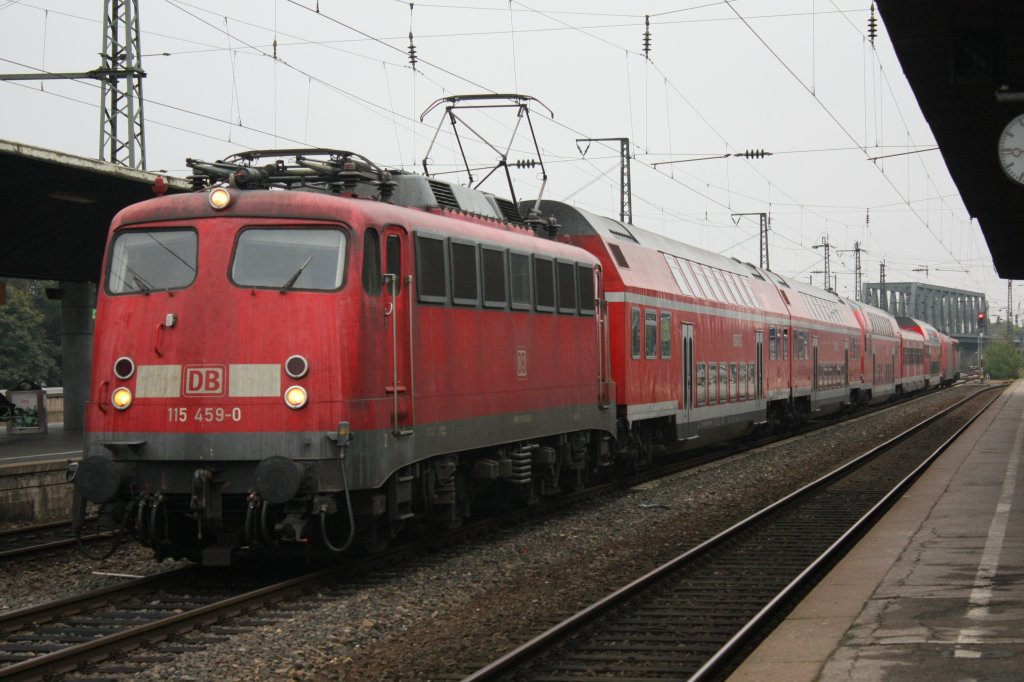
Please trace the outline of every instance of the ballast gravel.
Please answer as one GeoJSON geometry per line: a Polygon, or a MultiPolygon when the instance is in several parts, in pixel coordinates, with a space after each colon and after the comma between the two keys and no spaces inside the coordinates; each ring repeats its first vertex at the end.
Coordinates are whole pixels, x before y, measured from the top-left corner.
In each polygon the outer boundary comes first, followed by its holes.
{"type": "MultiPolygon", "coordinates": [[[[457,680],[608,593],[640,576],[777,499],[978,388],[976,384],[945,390],[859,418],[580,504],[543,521],[523,524],[486,538],[421,557],[355,585],[336,585],[283,606],[292,615],[245,631],[135,674],[133,680],[318,680],[399,681],[457,680]]],[[[29,562],[0,570],[0,612],[116,582],[110,574],[149,574],[170,567],[150,561],[145,550],[134,548],[97,565],[72,556],[29,562]]]]}

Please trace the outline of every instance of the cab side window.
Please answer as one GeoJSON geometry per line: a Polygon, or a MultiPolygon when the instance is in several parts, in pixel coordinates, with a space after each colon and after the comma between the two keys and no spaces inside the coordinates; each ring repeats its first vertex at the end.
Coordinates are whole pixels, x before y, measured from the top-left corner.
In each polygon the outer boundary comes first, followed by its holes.
{"type": "Polygon", "coordinates": [[[374,228],[367,228],[364,234],[362,273],[362,281],[364,289],[368,294],[377,294],[381,291],[380,252],[380,245],[378,233],[374,228]]]}
{"type": "Polygon", "coordinates": [[[399,235],[393,234],[387,236],[386,245],[386,272],[395,275],[395,280],[393,285],[395,295],[399,294],[401,287],[401,276],[402,272],[401,263],[401,240],[399,235]]]}

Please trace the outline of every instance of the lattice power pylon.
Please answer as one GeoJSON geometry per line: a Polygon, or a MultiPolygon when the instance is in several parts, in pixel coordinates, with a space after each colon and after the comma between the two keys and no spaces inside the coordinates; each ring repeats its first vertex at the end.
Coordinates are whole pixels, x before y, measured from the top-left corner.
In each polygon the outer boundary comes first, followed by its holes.
{"type": "Polygon", "coordinates": [[[95,79],[101,82],[101,108],[99,158],[135,169],[145,169],[145,154],[142,80],[146,75],[142,69],[139,36],[138,0],[105,0],[104,6],[102,66],[87,72],[62,73],[40,72],[25,74],[0,74],[0,80],[58,80],[95,79]]]}
{"type": "Polygon", "coordinates": [[[137,169],[146,168],[142,84],[142,79],[145,75],[141,68],[141,62],[138,0],[105,0],[102,64],[98,74],[101,85],[101,114],[99,156],[115,163],[137,169]]]}

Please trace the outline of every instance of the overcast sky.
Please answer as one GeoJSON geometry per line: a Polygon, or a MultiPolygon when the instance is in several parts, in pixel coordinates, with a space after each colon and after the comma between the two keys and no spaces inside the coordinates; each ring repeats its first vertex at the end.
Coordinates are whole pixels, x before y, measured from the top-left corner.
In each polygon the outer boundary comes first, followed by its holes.
{"type": "MultiPolygon", "coordinates": [[[[314,146],[357,151],[383,166],[418,169],[440,120],[438,110],[421,123],[418,117],[434,100],[448,95],[486,92],[530,94],[549,108],[533,107],[532,120],[550,178],[543,194],[615,218],[619,213],[618,146],[576,145],[577,137],[628,137],[632,144],[633,224],[755,264],[759,261],[757,217],[733,219],[733,213],[770,213],[770,262],[774,271],[823,284],[823,237],[835,248],[830,262],[841,294],[853,297],[854,242],[861,242],[864,282],[875,282],[884,259],[888,282],[916,281],[985,292],[993,315],[1006,315],[1006,281],[998,279],[979,226],[969,218],[898,64],[880,17],[874,46],[868,38],[869,0],[655,0],[627,3],[608,0],[434,0],[429,2],[310,0],[254,0],[242,1],[140,0],[148,169],[186,175],[185,157],[215,160],[244,149],[314,146]],[[749,160],[734,155],[759,148],[773,155],[749,160]],[[414,71],[408,56],[411,30],[418,60],[414,71]],[[644,53],[645,15],[649,16],[650,52],[644,53]]],[[[102,0],[0,0],[0,72],[81,72],[100,66],[103,4],[102,0]]],[[[90,157],[98,156],[99,87],[96,81],[0,82],[0,138],[90,157]]],[[[531,141],[508,110],[466,113],[467,123],[503,149],[511,143],[510,159],[535,157],[531,141]]],[[[433,172],[455,170],[459,157],[446,128],[429,154],[433,172]]],[[[518,195],[535,197],[541,185],[537,169],[515,171],[518,195]]],[[[495,152],[472,142],[466,149],[473,165],[493,164],[495,152]]],[[[507,196],[506,188],[491,180],[482,188],[507,196]]]]}

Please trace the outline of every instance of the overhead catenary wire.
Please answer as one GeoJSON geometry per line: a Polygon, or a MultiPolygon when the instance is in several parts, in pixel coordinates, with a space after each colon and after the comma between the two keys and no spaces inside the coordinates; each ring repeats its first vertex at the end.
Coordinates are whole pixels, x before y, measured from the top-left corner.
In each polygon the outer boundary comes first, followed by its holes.
{"type": "MultiPolygon", "coordinates": [[[[397,116],[398,126],[395,125],[396,117],[392,114],[394,113],[393,98],[389,96],[392,93],[386,93],[382,90],[383,97],[379,96],[375,98],[367,97],[372,101],[369,103],[363,103],[359,105],[373,112],[376,103],[376,114],[389,120],[389,124],[393,129],[405,131],[415,128],[413,118],[415,117],[400,114],[397,116]]],[[[511,18],[507,33],[516,36],[517,50],[519,46],[517,38],[525,32],[531,27],[525,26],[521,27],[519,17],[527,13],[535,13],[533,9],[519,3],[501,3],[500,11],[505,12],[511,18]]],[[[781,202],[778,196],[775,199],[777,209],[780,204],[785,204],[791,202],[797,205],[804,205],[808,207],[808,215],[812,216],[815,210],[815,202],[810,202],[795,200],[790,196],[786,194],[784,186],[781,190],[782,197],[781,202]]],[[[733,202],[725,201],[726,204],[735,203],[735,197],[740,196],[740,192],[736,191],[744,189],[736,182],[735,173],[729,185],[721,188],[722,192],[726,193],[733,197],[733,202]]],[[[244,54],[250,53],[258,57],[261,56],[260,50],[252,50],[251,48],[240,45],[234,45],[236,55],[238,59],[242,59],[244,54]]],[[[922,208],[927,205],[927,200],[914,196],[906,195],[907,205],[914,207],[922,207],[918,210],[925,210],[922,208]]],[[[687,183],[700,188],[696,195],[703,197],[705,191],[705,184],[709,187],[715,186],[715,182],[706,183],[702,178],[699,183],[687,183]]],[[[660,16],[671,14],[671,12],[666,12],[660,15],[656,13],[651,13],[651,19],[652,25],[657,21],[659,22],[672,17],[668,16],[660,16]]],[[[285,37],[284,32],[279,32],[279,37],[278,42],[279,46],[279,50],[285,45],[289,44],[293,41],[285,37]]],[[[338,45],[345,41],[311,41],[307,44],[318,44],[327,47],[327,43],[333,43],[333,45],[338,45]]],[[[940,195],[944,197],[957,195],[950,195],[944,192],[929,192],[931,199],[935,200],[940,195]]],[[[749,192],[748,190],[747,194],[751,195],[750,198],[744,200],[754,200],[763,201],[761,197],[755,196],[758,192],[749,192]]],[[[451,76],[451,70],[440,79],[450,88],[452,84],[448,82],[448,76],[451,76]]],[[[860,10],[846,12],[836,12],[846,19],[848,16],[853,15],[860,10]]],[[[580,12],[578,13],[570,13],[558,14],[562,17],[568,17],[574,14],[584,15],[597,13],[580,12]]],[[[417,3],[422,8],[441,5],[437,3],[417,3]]],[[[642,20],[643,14],[623,14],[623,18],[640,17],[642,20]]],[[[954,221],[955,217],[951,214],[948,216],[944,212],[941,219],[954,221]]],[[[425,84],[432,79],[429,74],[422,74],[423,79],[422,83],[425,84]]],[[[463,34],[468,35],[484,34],[484,32],[475,32],[466,30],[463,34]]],[[[308,75],[305,79],[308,87],[312,88],[313,82],[308,75]]],[[[396,74],[396,70],[389,67],[387,71],[393,78],[396,74]]],[[[668,117],[671,110],[668,100],[666,103],[666,116],[668,117]]],[[[332,85],[337,82],[333,78],[320,79],[326,81],[332,85]]],[[[718,199],[723,195],[716,189],[713,198],[718,199]]],[[[258,48],[260,45],[259,41],[250,41],[251,45],[258,48]]],[[[354,90],[351,94],[366,95],[362,91],[354,90]]],[[[653,62],[654,55],[652,54],[652,68],[657,69],[657,64],[653,62]]],[[[371,39],[360,36],[358,40],[368,41],[371,39]]],[[[706,6],[716,5],[721,6],[722,3],[708,3],[706,6]]],[[[575,30],[568,27],[562,26],[560,30],[575,30]]],[[[278,55],[283,58],[287,57],[286,53],[282,52],[278,55]]],[[[707,177],[702,168],[698,174],[707,177]]],[[[263,47],[262,52],[270,52],[269,48],[263,47]]],[[[357,55],[364,59],[371,58],[364,55],[357,55]]],[[[668,88],[669,81],[666,77],[665,82],[668,88]]],[[[674,10],[672,12],[682,12],[685,10],[674,10]]],[[[435,71],[434,74],[439,75],[441,71],[435,71]]],[[[749,18],[754,19],[754,15],[748,15],[749,18]]],[[[649,134],[647,139],[653,141],[649,134]]],[[[635,26],[635,20],[630,23],[635,26]]],[[[330,89],[328,84],[323,86],[330,89]]],[[[313,4],[307,2],[308,7],[313,4]]],[[[768,12],[762,16],[769,16],[768,12]]],[[[853,221],[846,221],[848,225],[853,221]]],[[[785,153],[780,150],[776,150],[780,153],[785,153]]],[[[637,58],[642,58],[638,53],[637,58]]],[[[413,139],[418,139],[414,134],[413,139]]],[[[553,14],[553,12],[547,12],[547,14],[553,14]]],[[[731,19],[735,22],[739,19],[731,19]]],[[[681,16],[679,13],[674,16],[681,16]]],[[[590,29],[589,33],[594,33],[590,29]]],[[[359,54],[357,50],[354,54],[359,54]]],[[[564,123],[564,121],[559,121],[559,123],[564,123]]],[[[885,84],[881,85],[884,89],[885,84]]],[[[649,148],[645,151],[650,152],[649,148]]],[[[402,3],[407,6],[408,3],[402,3]]],[[[694,8],[685,8],[689,10],[694,8]]],[[[297,44],[302,42],[298,40],[297,44]]],[[[223,47],[217,48],[223,50],[223,47]]],[[[596,23],[594,22],[585,22],[588,23],[596,23]]],[[[606,22],[610,24],[614,22],[606,22]]],[[[389,59],[387,63],[391,63],[389,59]]],[[[458,81],[463,83],[466,81],[458,81]]],[[[260,127],[256,126],[257,130],[260,127]]],[[[760,172],[756,170],[753,172],[760,172]]],[[[842,216],[835,216],[840,218],[842,216]]],[[[815,9],[821,9],[820,7],[815,9]]],[[[455,33],[450,35],[456,35],[455,33]]],[[[334,49],[333,47],[328,49],[334,49]]],[[[772,176],[774,180],[774,174],[772,176]]]]}

